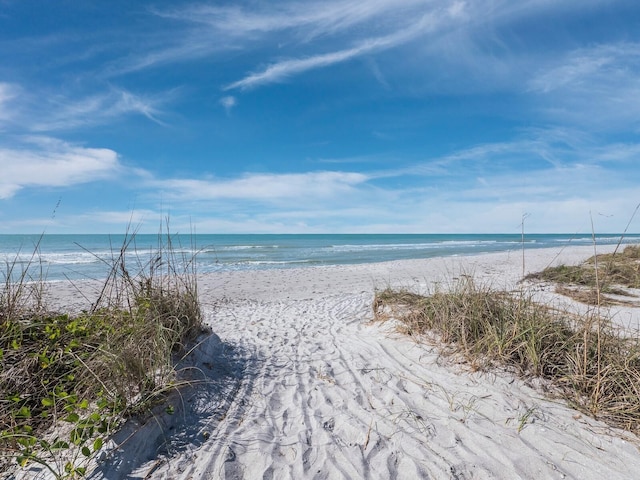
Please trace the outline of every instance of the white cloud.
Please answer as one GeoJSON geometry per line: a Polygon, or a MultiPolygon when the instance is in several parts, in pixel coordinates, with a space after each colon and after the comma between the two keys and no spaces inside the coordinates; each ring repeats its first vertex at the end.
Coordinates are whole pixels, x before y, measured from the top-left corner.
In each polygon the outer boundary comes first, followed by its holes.
{"type": "Polygon", "coordinates": [[[229,114],[232,108],[237,105],[237,101],[235,97],[233,96],[225,96],[221,98],[219,102],[228,114],[229,114]]]}
{"type": "Polygon", "coordinates": [[[8,183],[0,182],[0,200],[13,197],[21,188],[21,185],[17,184],[8,183]]]}
{"type": "Polygon", "coordinates": [[[610,57],[598,56],[580,56],[571,59],[569,64],[565,64],[543,73],[533,79],[530,84],[532,90],[542,93],[548,93],[552,91],[572,85],[574,86],[583,84],[585,79],[597,73],[604,67],[613,63],[614,59],[610,57]]]}
{"type": "Polygon", "coordinates": [[[155,14],[162,17],[206,25],[213,32],[236,38],[258,39],[267,34],[291,30],[305,40],[310,40],[318,36],[337,35],[346,32],[352,33],[357,30],[361,32],[382,31],[395,31],[410,20],[435,12],[463,21],[476,18],[483,22],[489,17],[503,22],[553,11],[566,11],[577,7],[586,8],[604,3],[608,0],[566,0],[562,2],[551,0],[523,0],[516,2],[509,0],[477,0],[472,2],[460,0],[369,0],[365,2],[360,0],[322,0],[300,2],[295,0],[260,5],[253,3],[249,7],[194,4],[170,10],[155,10],[155,14]]]}
{"type": "Polygon", "coordinates": [[[88,148],[72,144],[48,137],[29,137],[23,146],[16,148],[0,148],[0,170],[3,174],[0,178],[0,199],[6,199],[16,194],[19,190],[29,187],[63,187],[108,178],[112,176],[121,169],[117,153],[110,149],[98,148],[88,148]]]}
{"type": "MultiPolygon", "coordinates": [[[[377,230],[389,232],[399,231],[445,233],[516,233],[523,213],[530,213],[526,226],[527,232],[540,232],[585,233],[590,231],[590,211],[596,218],[596,228],[598,232],[619,232],[624,229],[638,200],[638,192],[634,182],[626,179],[624,173],[616,174],[596,166],[578,166],[560,169],[550,166],[537,171],[492,174],[489,170],[481,179],[452,178],[440,181],[438,185],[431,188],[413,189],[403,189],[397,192],[398,198],[387,204],[370,204],[376,211],[377,230]]],[[[632,229],[637,230],[640,224],[636,222],[632,229]]],[[[365,222],[361,223],[365,228],[372,227],[365,222]]]]}

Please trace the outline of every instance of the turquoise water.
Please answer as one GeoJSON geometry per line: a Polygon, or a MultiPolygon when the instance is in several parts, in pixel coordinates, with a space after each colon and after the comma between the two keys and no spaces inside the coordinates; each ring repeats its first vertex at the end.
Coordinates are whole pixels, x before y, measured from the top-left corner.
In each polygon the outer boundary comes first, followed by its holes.
{"type": "MultiPolygon", "coordinates": [[[[521,235],[513,234],[369,234],[356,235],[338,234],[316,235],[198,235],[172,235],[171,240],[175,253],[186,258],[195,258],[198,272],[233,270],[264,269],[364,263],[443,256],[464,255],[520,249],[522,245],[521,235]]],[[[70,235],[0,235],[0,260],[14,266],[14,271],[21,271],[29,266],[31,270],[43,270],[48,280],[90,278],[104,278],[108,272],[111,259],[118,255],[125,239],[124,235],[75,234],[70,235]]],[[[547,234],[525,235],[524,248],[561,247],[567,245],[588,245],[592,243],[591,235],[547,234]]],[[[128,249],[127,262],[132,268],[137,263],[144,264],[148,262],[151,253],[158,245],[159,236],[140,234],[135,236],[128,249]]],[[[597,244],[617,244],[621,235],[607,234],[596,236],[597,244]]],[[[625,235],[624,242],[640,243],[640,234],[625,235]]],[[[166,243],[166,237],[161,240],[166,243]]]]}

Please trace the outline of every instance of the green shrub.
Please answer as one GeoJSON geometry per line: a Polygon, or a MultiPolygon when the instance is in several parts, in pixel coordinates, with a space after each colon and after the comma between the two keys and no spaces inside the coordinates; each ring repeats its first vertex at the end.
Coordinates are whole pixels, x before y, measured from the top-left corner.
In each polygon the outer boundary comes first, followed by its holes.
{"type": "Polygon", "coordinates": [[[127,416],[145,411],[175,386],[174,357],[203,331],[193,260],[175,257],[168,235],[166,244],[161,244],[148,262],[140,261],[136,273],[131,275],[124,262],[125,253],[134,243],[132,234],[114,260],[110,273],[96,302],[83,312],[49,312],[41,302],[44,280],[32,285],[23,272],[16,283],[12,265],[8,266],[4,285],[0,293],[0,471],[10,468],[11,460],[22,466],[39,463],[57,478],[71,478],[85,475],[88,460],[99,451],[107,437],[127,416]]]}

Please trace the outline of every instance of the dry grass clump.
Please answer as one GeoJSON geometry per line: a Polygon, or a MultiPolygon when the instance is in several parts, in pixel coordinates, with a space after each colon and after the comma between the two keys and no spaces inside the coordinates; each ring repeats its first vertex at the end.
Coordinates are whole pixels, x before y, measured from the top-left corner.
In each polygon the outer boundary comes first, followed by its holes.
{"type": "Polygon", "coordinates": [[[630,288],[640,288],[640,245],[630,245],[625,247],[622,252],[614,252],[610,254],[602,254],[589,258],[585,263],[585,269],[589,268],[593,271],[597,261],[598,268],[601,272],[600,276],[605,286],[616,285],[621,285],[630,288]]]}
{"type": "Polygon", "coordinates": [[[546,379],[556,386],[558,392],[579,410],[604,420],[612,425],[640,433],[640,343],[638,338],[625,338],[614,330],[609,321],[591,314],[579,316],[560,311],[538,304],[522,292],[511,294],[477,286],[471,278],[464,278],[449,291],[438,291],[425,297],[404,291],[386,290],[377,294],[374,303],[374,312],[378,320],[396,319],[402,323],[404,331],[415,336],[434,332],[444,344],[442,352],[460,354],[475,368],[486,368],[492,366],[505,366],[523,375],[535,375],[546,379]]]}
{"type": "Polygon", "coordinates": [[[640,289],[640,245],[629,245],[620,252],[616,251],[609,254],[599,254],[588,259],[580,265],[573,266],[561,265],[547,268],[540,272],[528,275],[525,279],[552,282],[559,285],[558,292],[584,303],[595,305],[628,303],[615,298],[610,295],[623,296],[633,296],[621,287],[640,289]]]}
{"type": "Polygon", "coordinates": [[[177,259],[169,242],[160,245],[146,263],[139,255],[136,273],[132,274],[124,262],[126,250],[132,247],[133,235],[114,258],[110,274],[97,300],[88,310],[79,313],[51,312],[32,294],[42,290],[43,282],[37,282],[35,291],[20,275],[16,284],[9,268],[0,291],[0,471],[7,467],[6,459],[15,459],[21,465],[38,462],[57,478],[83,476],[87,469],[71,457],[80,451],[80,458],[93,456],[101,447],[103,439],[126,417],[145,410],[175,386],[174,357],[202,331],[201,315],[193,264],[189,259],[177,259]]]}

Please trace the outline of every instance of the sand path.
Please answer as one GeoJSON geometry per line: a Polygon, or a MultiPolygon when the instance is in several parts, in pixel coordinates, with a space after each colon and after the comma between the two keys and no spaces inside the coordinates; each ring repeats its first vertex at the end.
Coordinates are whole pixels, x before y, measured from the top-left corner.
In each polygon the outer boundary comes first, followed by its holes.
{"type": "MultiPolygon", "coordinates": [[[[177,411],[171,416],[160,412],[144,426],[131,424],[115,439],[123,444],[119,451],[102,465],[92,478],[251,479],[413,479],[420,478],[465,479],[526,478],[625,479],[640,476],[640,456],[637,438],[609,430],[605,425],[581,415],[558,401],[545,400],[540,391],[504,372],[470,373],[467,367],[439,360],[434,347],[419,345],[395,333],[391,326],[372,323],[371,302],[374,288],[393,284],[421,288],[471,268],[480,278],[510,286],[520,275],[516,253],[461,258],[265,272],[239,272],[205,276],[200,284],[208,320],[217,334],[204,341],[185,364],[193,378],[207,380],[173,400],[177,411]]],[[[532,271],[549,263],[558,252],[538,251],[531,260],[532,271]]],[[[573,261],[588,256],[587,250],[574,249],[555,261],[573,261]]]]}

